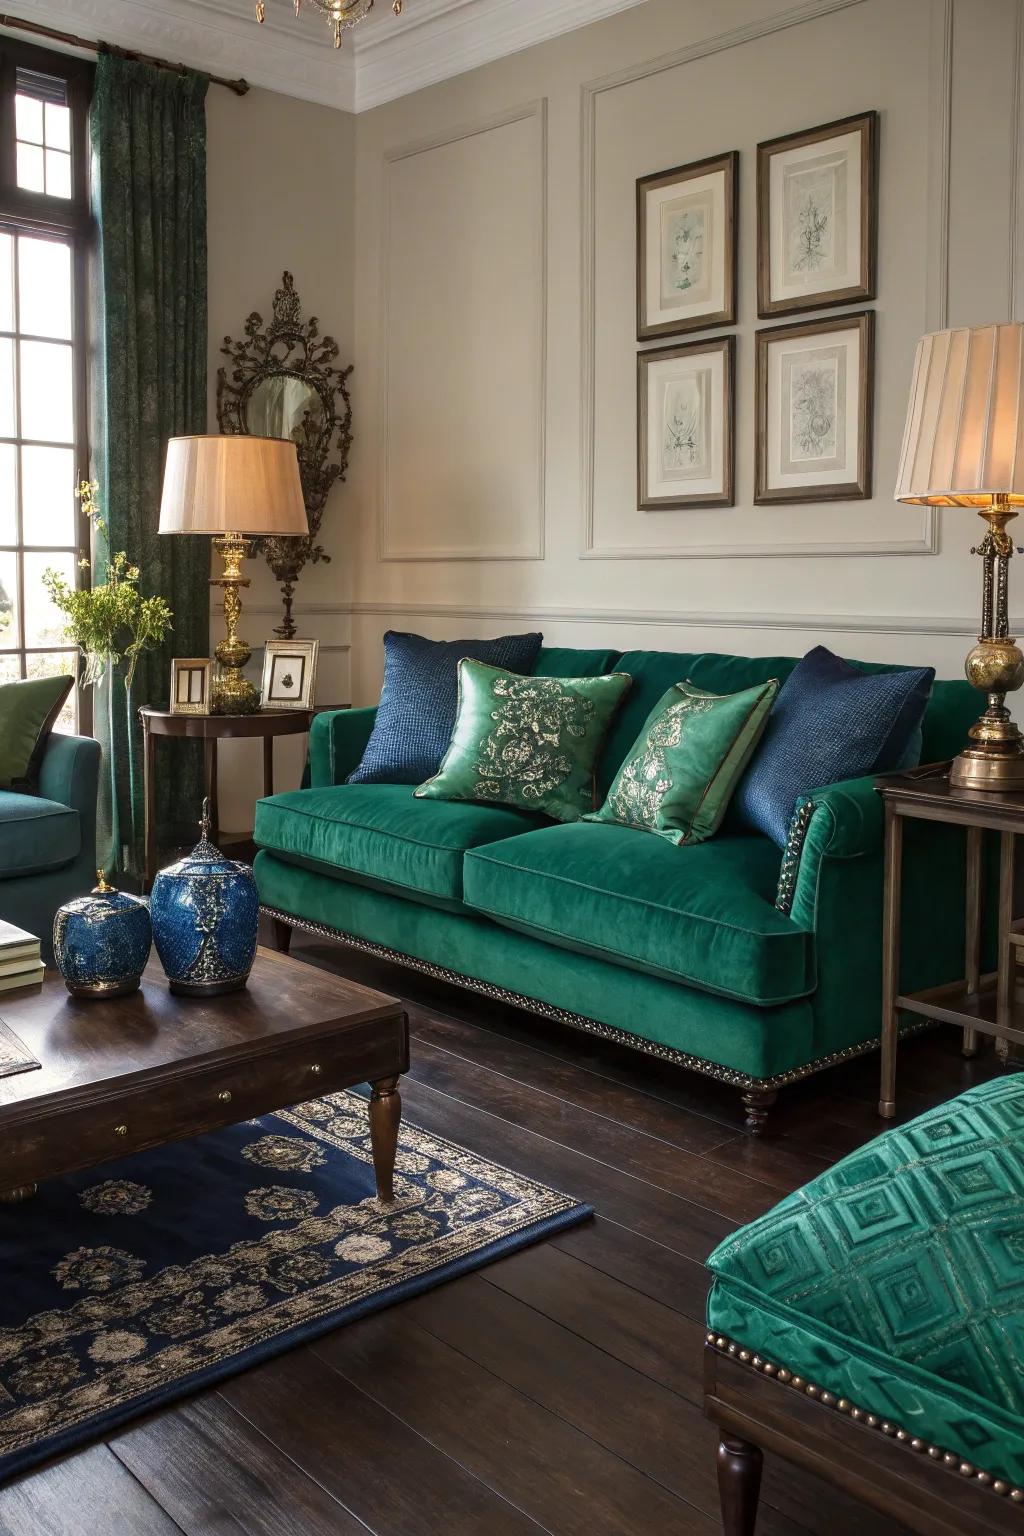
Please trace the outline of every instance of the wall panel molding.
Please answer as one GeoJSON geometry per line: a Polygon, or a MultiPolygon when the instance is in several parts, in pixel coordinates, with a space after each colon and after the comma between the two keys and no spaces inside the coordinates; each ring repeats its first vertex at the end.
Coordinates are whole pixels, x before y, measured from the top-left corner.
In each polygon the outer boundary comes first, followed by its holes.
{"type": "MultiPolygon", "coordinates": [[[[724,611],[706,612],[542,606],[405,603],[363,601],[351,603],[346,611],[354,618],[369,617],[487,621],[539,622],[697,629],[769,630],[892,635],[974,637],[977,633],[977,618],[942,615],[902,616],[724,611]]],[[[1024,614],[1012,626],[1018,634],[1024,626],[1024,614]]]]}
{"type": "Polygon", "coordinates": [[[380,273],[381,285],[379,333],[381,340],[381,368],[379,403],[378,495],[377,501],[378,559],[382,562],[437,562],[543,560],[545,552],[547,377],[548,232],[548,121],[547,98],[541,98],[387,151],[383,158],[380,273]],[[390,438],[390,381],[389,376],[390,320],[389,269],[391,238],[389,174],[392,165],[520,122],[539,119],[539,206],[537,212],[539,291],[537,298],[537,381],[538,403],[536,483],[536,519],[531,538],[522,543],[485,550],[453,547],[396,550],[391,543],[389,468],[390,438]]]}
{"type": "MultiPolygon", "coordinates": [[[[687,559],[790,558],[795,556],[932,555],[939,550],[939,521],[934,507],[919,507],[920,533],[909,538],[858,542],[853,540],[710,544],[687,546],[672,543],[656,547],[614,546],[597,543],[595,514],[597,174],[597,112],[601,97],[606,93],[685,65],[861,4],[866,0],[808,0],[778,13],[704,39],[693,45],[582,84],[581,91],[581,432],[580,453],[583,526],[580,559],[605,561],[687,559]]],[[[952,79],[952,0],[932,0],[940,10],[945,46],[932,51],[931,73],[932,131],[930,136],[929,175],[947,187],[934,240],[942,284],[946,282],[949,239],[948,182],[952,79]]]]}

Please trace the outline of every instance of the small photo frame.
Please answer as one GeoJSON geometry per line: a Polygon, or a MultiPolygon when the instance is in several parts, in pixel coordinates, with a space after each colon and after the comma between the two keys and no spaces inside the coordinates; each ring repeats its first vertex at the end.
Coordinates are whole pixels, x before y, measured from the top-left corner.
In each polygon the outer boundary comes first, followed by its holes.
{"type": "Polygon", "coordinates": [[[637,338],[641,341],[736,323],[736,249],[738,206],[738,151],[733,151],[637,180],[637,338]]]}
{"type": "Polygon", "coordinates": [[[203,715],[209,713],[212,662],[210,658],[173,658],[171,664],[170,709],[171,714],[203,715]]]}
{"type": "Polygon", "coordinates": [[[876,296],[878,112],[871,111],[761,143],[757,147],[758,315],[762,318],[872,299],[876,296]]]}
{"type": "Polygon", "coordinates": [[[869,498],[872,484],[874,313],[866,311],[830,319],[756,331],[756,392],[755,503],[787,503],[869,498]]]}
{"type": "Polygon", "coordinates": [[[270,640],[265,644],[262,689],[262,706],[263,710],[282,709],[309,710],[313,703],[317,656],[319,642],[315,640],[270,640]]]}
{"type": "Polygon", "coordinates": [[[638,509],[651,510],[734,505],[734,375],[735,341],[734,335],[642,352],[638,356],[638,509]]]}

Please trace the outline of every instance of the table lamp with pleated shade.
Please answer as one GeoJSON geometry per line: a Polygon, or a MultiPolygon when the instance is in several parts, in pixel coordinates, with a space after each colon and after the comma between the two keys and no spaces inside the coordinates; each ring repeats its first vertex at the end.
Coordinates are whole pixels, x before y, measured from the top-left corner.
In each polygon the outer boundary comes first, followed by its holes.
{"type": "Polygon", "coordinates": [[[897,501],[975,509],[988,526],[975,551],[983,560],[982,631],[964,666],[969,681],[987,696],[987,708],[969,732],[970,742],[953,762],[950,781],[957,787],[990,790],[1024,790],[1024,739],[1005,706],[1005,697],[1024,683],[1024,654],[1008,630],[1008,570],[1014,544],[1006,528],[1024,502],[1024,324],[1017,322],[941,331],[924,336],[918,344],[896,490],[897,501]]]}
{"type": "Polygon", "coordinates": [[[241,562],[250,551],[249,536],[302,536],[309,532],[295,445],[291,440],[240,435],[180,437],[169,439],[159,522],[159,533],[211,534],[223,564],[222,574],[210,583],[223,589],[226,636],[214,649],[222,671],[212,690],[211,711],[218,714],[249,714],[259,710],[259,692],[242,671],[252,652],[238,633],[241,604],[240,589],[250,584],[241,573],[241,562]]]}

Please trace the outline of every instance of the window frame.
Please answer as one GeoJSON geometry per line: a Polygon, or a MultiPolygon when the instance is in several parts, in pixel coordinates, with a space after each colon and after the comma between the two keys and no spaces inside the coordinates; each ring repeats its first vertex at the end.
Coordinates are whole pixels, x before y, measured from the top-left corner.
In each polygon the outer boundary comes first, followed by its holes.
{"type": "MultiPolygon", "coordinates": [[[[72,313],[71,340],[73,367],[74,454],[76,482],[89,476],[88,358],[89,354],[88,293],[90,255],[96,233],[90,206],[88,117],[95,67],[92,62],[0,34],[0,229],[30,236],[49,237],[70,243],[72,271],[72,313]],[[71,199],[25,189],[17,186],[17,153],[15,123],[16,81],[19,67],[66,80],[71,122],[71,199]]],[[[91,555],[90,525],[76,500],[74,531],[76,560],[91,555]]],[[[77,731],[91,735],[93,722],[92,689],[76,688],[77,731]]],[[[24,560],[19,558],[17,600],[22,640],[25,632],[24,560]]],[[[15,647],[24,669],[31,654],[52,653],[53,647],[15,647]]],[[[19,518],[19,555],[35,548],[26,542],[19,518]]]]}

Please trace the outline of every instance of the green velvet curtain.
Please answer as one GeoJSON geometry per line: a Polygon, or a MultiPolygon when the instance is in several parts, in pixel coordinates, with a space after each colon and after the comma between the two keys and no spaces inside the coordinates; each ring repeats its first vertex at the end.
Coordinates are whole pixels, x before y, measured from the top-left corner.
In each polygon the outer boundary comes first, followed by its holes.
{"type": "MultiPolygon", "coordinates": [[[[209,655],[209,546],[201,537],[157,535],[165,445],[170,436],[205,432],[207,419],[206,178],[205,77],[157,69],[102,52],[98,61],[91,115],[94,211],[100,235],[93,296],[93,456],[107,528],[95,551],[96,580],[103,580],[108,553],[122,549],[141,567],[143,592],[163,594],[173,610],[173,629],[166,644],[144,654],[135,673],[129,710],[122,675],[104,682],[96,699],[96,730],[105,751],[101,826],[119,870],[139,872],[144,831],[142,740],[138,705],[167,706],[171,657],[209,655]]],[[[158,840],[164,848],[190,840],[198,816],[203,774],[198,743],[163,743],[159,753],[156,799],[158,840]]]]}

